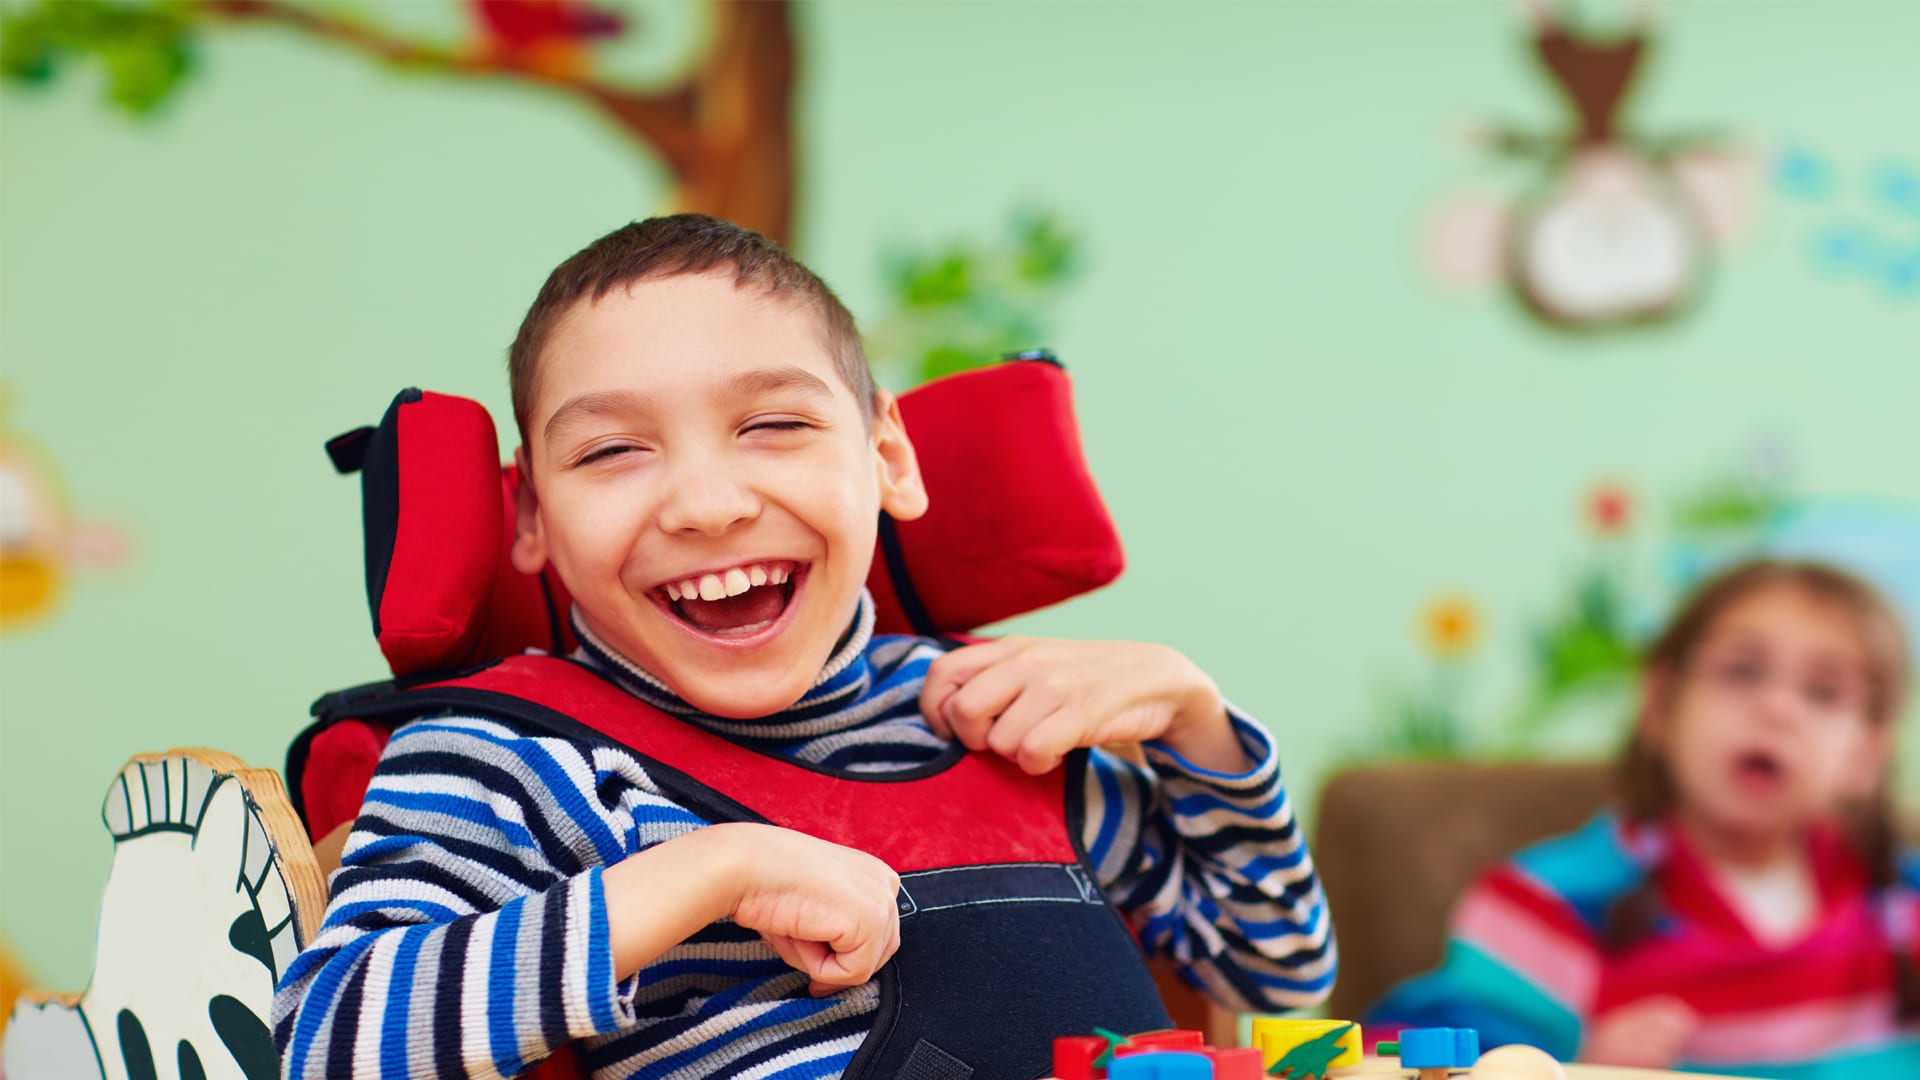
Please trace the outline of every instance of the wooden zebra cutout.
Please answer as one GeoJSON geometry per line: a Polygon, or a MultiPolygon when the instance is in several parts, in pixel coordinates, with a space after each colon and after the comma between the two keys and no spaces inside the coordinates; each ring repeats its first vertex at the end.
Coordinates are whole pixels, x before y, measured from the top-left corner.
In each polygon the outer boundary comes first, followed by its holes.
{"type": "Polygon", "coordinates": [[[5,1034],[4,1075],[10,1080],[217,1080],[271,1080],[280,1074],[268,1020],[275,984],[317,928],[326,902],[323,878],[280,778],[270,770],[249,769],[237,758],[214,751],[187,749],[134,757],[109,787],[101,815],[116,844],[100,912],[95,964],[88,988],[79,995],[30,993],[17,1004],[5,1034]]]}

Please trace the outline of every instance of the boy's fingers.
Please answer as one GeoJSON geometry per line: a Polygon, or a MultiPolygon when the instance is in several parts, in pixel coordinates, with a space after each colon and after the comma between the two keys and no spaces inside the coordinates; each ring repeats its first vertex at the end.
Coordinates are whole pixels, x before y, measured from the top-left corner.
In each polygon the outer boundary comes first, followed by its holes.
{"type": "Polygon", "coordinates": [[[818,958],[825,956],[825,950],[816,943],[804,942],[787,936],[762,934],[762,938],[765,942],[787,966],[812,978],[816,975],[818,968],[818,958]],[[821,950],[817,956],[810,955],[801,948],[802,944],[815,946],[821,950]]]}
{"type": "Polygon", "coordinates": [[[1021,748],[1032,732],[1054,713],[1057,704],[1028,689],[1005,707],[993,721],[986,734],[987,748],[994,753],[1011,760],[1016,759],[1021,748]]]}
{"type": "Polygon", "coordinates": [[[1043,775],[1059,767],[1069,752],[1088,743],[1088,732],[1083,711],[1069,706],[1052,712],[1031,730],[1021,741],[1013,760],[1029,775],[1043,775]]]}
{"type": "MultiPolygon", "coordinates": [[[[948,697],[981,671],[999,662],[1018,648],[1023,639],[1005,638],[989,642],[965,646],[936,657],[930,665],[920,699],[922,711],[930,720],[940,713],[948,697]]],[[[949,731],[945,737],[952,737],[949,731]]]]}
{"type": "Polygon", "coordinates": [[[974,751],[989,750],[989,735],[998,718],[1010,708],[1026,687],[1026,675],[1017,665],[1002,663],[979,672],[947,698],[942,707],[942,713],[955,738],[974,751]]]}
{"type": "Polygon", "coordinates": [[[883,950],[890,937],[886,932],[869,936],[855,948],[836,952],[826,957],[814,976],[817,980],[845,986],[859,985],[869,980],[884,962],[883,950]]]}

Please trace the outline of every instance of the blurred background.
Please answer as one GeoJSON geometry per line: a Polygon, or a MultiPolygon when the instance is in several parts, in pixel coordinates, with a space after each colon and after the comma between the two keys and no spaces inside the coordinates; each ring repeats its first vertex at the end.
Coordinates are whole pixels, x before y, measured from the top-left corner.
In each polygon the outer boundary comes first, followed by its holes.
{"type": "MultiPolygon", "coordinates": [[[[1032,634],[1159,639],[1186,651],[1278,736],[1292,793],[1307,817],[1326,778],[1361,759],[1604,757],[1624,734],[1635,651],[1685,585],[1727,559],[1762,550],[1826,556],[1870,577],[1920,619],[1920,65],[1920,3],[1578,3],[1537,11],[1506,2],[1002,4],[413,0],[406,2],[8,0],[0,5],[0,526],[0,937],[40,984],[84,986],[111,843],[97,816],[104,786],[132,752],[204,744],[277,769],[318,693],[385,674],[367,627],[356,481],[334,476],[320,447],[412,385],[478,398],[508,418],[504,350],[545,273],[596,235],[676,207],[730,216],[780,237],[842,294],[864,325],[881,380],[898,389],[1032,345],[1054,347],[1075,376],[1086,447],[1131,557],[1117,585],[1007,627],[1032,634]]],[[[1908,803],[1920,753],[1907,732],[1908,803]]]]}

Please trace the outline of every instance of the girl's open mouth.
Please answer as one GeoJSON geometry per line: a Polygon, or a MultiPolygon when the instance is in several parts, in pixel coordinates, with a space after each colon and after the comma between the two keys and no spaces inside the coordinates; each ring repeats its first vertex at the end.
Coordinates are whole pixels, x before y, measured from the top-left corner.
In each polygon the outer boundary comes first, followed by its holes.
{"type": "Polygon", "coordinates": [[[791,604],[800,578],[804,576],[804,565],[781,560],[747,563],[660,585],[655,592],[672,614],[689,627],[702,634],[723,639],[745,639],[776,624],[791,604]]]}
{"type": "Polygon", "coordinates": [[[1735,774],[1743,784],[1753,787],[1770,788],[1783,780],[1785,775],[1784,763],[1772,753],[1757,750],[1741,753],[1735,762],[1735,774]]]}

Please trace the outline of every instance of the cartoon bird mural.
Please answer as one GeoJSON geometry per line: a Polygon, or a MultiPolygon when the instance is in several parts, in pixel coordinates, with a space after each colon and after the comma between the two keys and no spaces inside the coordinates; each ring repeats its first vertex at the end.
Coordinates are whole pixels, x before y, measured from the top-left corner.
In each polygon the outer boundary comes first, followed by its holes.
{"type": "Polygon", "coordinates": [[[620,35],[627,27],[627,19],[618,13],[575,0],[468,0],[468,5],[484,38],[481,47],[490,61],[555,77],[575,76],[587,67],[587,44],[620,35]]]}
{"type": "Polygon", "coordinates": [[[13,631],[37,622],[55,610],[74,569],[116,563],[125,556],[126,543],[120,533],[110,528],[75,521],[50,455],[0,421],[0,631],[13,631]]]}

